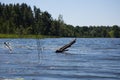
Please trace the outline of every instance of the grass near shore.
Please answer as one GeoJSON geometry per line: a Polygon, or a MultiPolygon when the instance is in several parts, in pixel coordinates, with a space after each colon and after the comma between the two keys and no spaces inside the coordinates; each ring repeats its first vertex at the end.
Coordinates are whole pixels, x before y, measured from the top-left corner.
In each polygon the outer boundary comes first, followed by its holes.
{"type": "Polygon", "coordinates": [[[55,38],[57,36],[52,36],[40,35],[23,35],[11,34],[0,34],[0,38],[55,38]]]}

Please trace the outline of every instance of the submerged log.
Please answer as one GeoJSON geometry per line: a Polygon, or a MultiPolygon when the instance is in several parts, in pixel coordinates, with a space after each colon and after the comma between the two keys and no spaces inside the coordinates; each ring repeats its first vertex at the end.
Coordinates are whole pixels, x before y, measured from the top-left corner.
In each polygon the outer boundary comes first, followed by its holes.
{"type": "Polygon", "coordinates": [[[57,50],[56,49],[56,53],[61,53],[68,50],[66,49],[72,46],[71,45],[75,43],[76,41],[76,39],[74,39],[74,40],[70,42],[70,43],[65,45],[57,50]]]}

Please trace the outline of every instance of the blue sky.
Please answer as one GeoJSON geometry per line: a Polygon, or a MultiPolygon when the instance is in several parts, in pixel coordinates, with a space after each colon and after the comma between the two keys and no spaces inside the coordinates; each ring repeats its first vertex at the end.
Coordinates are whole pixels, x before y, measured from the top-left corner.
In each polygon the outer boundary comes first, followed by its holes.
{"type": "Polygon", "coordinates": [[[47,11],[51,14],[54,19],[57,19],[59,14],[63,15],[64,22],[68,24],[74,25],[75,26],[79,25],[80,26],[87,26],[94,25],[98,26],[103,25],[107,26],[108,25],[112,26],[113,25],[119,25],[120,27],[120,0],[0,0],[0,2],[8,4],[11,3],[26,3],[32,7],[35,5],[35,6],[39,8],[43,11],[47,11]]]}

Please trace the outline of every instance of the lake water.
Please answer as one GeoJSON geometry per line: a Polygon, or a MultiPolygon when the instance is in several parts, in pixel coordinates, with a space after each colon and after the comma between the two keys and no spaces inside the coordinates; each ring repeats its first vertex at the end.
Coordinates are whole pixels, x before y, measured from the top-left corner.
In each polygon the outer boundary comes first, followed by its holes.
{"type": "Polygon", "coordinates": [[[120,38],[77,38],[77,39],[76,43],[71,46],[68,51],[67,51],[63,53],[55,53],[56,49],[57,49],[73,40],[73,38],[46,38],[44,39],[39,40],[33,39],[0,39],[0,80],[120,80],[120,38]],[[12,51],[10,51],[6,46],[5,48],[4,42],[9,42],[11,47],[12,47],[12,51]],[[35,43],[38,42],[37,44],[35,43]]]}

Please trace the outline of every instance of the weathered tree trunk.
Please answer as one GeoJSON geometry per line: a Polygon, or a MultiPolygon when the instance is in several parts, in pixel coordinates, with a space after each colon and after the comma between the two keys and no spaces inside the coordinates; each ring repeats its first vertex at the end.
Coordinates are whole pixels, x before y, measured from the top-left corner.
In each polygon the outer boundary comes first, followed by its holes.
{"type": "Polygon", "coordinates": [[[76,39],[74,39],[74,40],[70,42],[70,43],[65,45],[59,49],[55,51],[57,52],[55,53],[61,53],[67,50],[67,48],[72,47],[70,46],[76,42],[76,39]]]}

